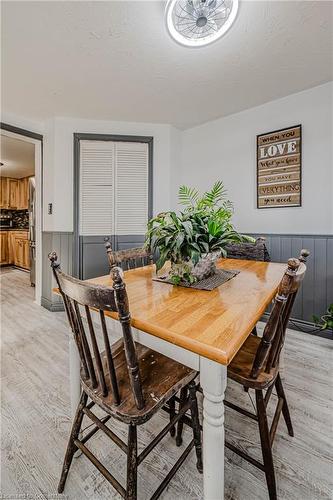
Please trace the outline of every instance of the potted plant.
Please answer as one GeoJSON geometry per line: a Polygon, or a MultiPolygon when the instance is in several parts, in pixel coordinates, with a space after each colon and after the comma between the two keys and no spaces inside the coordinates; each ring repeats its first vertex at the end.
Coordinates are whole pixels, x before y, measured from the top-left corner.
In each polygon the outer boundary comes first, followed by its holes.
{"type": "Polygon", "coordinates": [[[256,241],[252,238],[238,233],[234,228],[231,221],[233,213],[233,206],[226,196],[226,191],[222,182],[217,180],[211,190],[201,194],[196,189],[185,186],[179,187],[179,202],[185,208],[178,215],[173,211],[161,213],[149,221],[145,244],[153,251],[159,250],[159,257],[156,263],[156,270],[159,271],[168,260],[172,263],[169,277],[173,283],[178,284],[182,282],[193,283],[214,273],[216,268],[215,261],[221,256],[226,256],[225,246],[231,242],[256,241]]]}
{"type": "Polygon", "coordinates": [[[314,315],[313,316],[314,323],[322,330],[331,330],[333,334],[333,303],[328,306],[326,313],[319,318],[318,316],[314,315]]]}

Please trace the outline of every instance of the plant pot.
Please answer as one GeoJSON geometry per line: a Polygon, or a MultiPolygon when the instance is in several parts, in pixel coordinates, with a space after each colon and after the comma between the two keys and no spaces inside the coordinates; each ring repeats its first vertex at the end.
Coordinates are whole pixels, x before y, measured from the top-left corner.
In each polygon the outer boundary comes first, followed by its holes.
{"type": "Polygon", "coordinates": [[[213,252],[204,255],[200,258],[199,262],[195,265],[193,269],[192,274],[196,279],[196,281],[200,281],[209,277],[216,273],[216,261],[220,258],[221,252],[213,252]]]}
{"type": "Polygon", "coordinates": [[[193,283],[208,278],[216,273],[216,261],[220,258],[221,252],[214,252],[203,255],[199,260],[198,263],[194,265],[191,260],[185,261],[171,262],[171,269],[169,275],[172,280],[175,284],[180,284],[183,282],[192,284],[193,283]]]}

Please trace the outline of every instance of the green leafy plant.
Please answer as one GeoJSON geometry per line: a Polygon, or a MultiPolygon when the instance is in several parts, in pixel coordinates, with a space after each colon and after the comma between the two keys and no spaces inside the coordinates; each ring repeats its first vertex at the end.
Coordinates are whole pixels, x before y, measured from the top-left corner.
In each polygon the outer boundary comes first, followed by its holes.
{"type": "Polygon", "coordinates": [[[159,257],[156,263],[157,272],[163,267],[166,261],[171,261],[172,272],[171,277],[175,284],[184,281],[192,283],[195,279],[192,273],[193,268],[203,256],[215,252],[226,256],[225,246],[230,242],[255,241],[253,238],[239,234],[234,228],[231,221],[233,213],[232,203],[226,197],[227,193],[222,182],[218,181],[213,186],[211,190],[201,194],[196,189],[185,186],[179,187],[179,202],[184,208],[178,215],[173,211],[161,213],[149,221],[146,237],[146,246],[159,252],[159,257]]]}
{"type": "Polygon", "coordinates": [[[333,303],[328,306],[328,307],[326,312],[327,313],[320,317],[313,315],[313,320],[316,325],[321,328],[321,330],[329,329],[333,331],[333,303]]]}

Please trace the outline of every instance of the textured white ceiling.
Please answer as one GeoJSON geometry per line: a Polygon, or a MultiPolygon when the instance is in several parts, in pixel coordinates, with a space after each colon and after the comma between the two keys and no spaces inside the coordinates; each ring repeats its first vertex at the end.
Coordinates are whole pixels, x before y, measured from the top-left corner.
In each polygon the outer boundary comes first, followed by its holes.
{"type": "Polygon", "coordinates": [[[167,34],[164,22],[164,1],[120,1],[100,2],[90,1],[2,2],[2,107],[4,111],[33,119],[42,119],[54,116],[71,116],[83,118],[170,123],[185,128],[273,100],[325,82],[332,79],[332,17],[333,1],[242,1],[237,20],[227,35],[211,46],[195,49],[178,46],[167,34]]]}
{"type": "Polygon", "coordinates": [[[0,167],[0,175],[5,177],[20,178],[29,176],[34,174],[35,170],[35,148],[34,144],[21,140],[7,136],[1,135],[0,140],[0,161],[5,164],[0,167]]]}

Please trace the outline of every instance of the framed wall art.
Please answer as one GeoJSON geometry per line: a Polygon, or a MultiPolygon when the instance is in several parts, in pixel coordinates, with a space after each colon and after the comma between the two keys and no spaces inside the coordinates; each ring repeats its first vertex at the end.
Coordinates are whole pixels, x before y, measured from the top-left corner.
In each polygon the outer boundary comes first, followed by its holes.
{"type": "Polygon", "coordinates": [[[257,135],[257,209],[268,208],[297,207],[301,206],[301,162],[302,130],[301,125],[286,128],[263,134],[257,135]]]}

